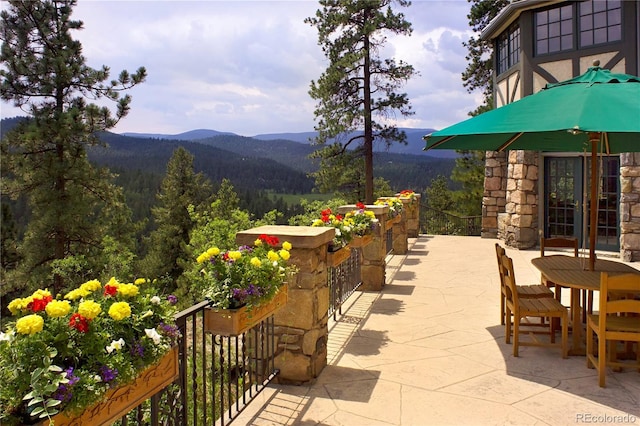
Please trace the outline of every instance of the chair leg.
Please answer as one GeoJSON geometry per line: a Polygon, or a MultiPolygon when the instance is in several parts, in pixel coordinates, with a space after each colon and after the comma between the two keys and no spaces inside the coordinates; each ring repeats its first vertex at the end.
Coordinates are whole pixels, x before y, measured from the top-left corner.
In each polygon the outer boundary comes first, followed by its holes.
{"type": "Polygon", "coordinates": [[[599,336],[598,343],[598,379],[600,387],[605,387],[606,361],[607,357],[606,350],[606,339],[603,338],[603,336],[599,336]]]}
{"type": "Polygon", "coordinates": [[[561,338],[562,358],[565,359],[568,357],[568,314],[565,312],[561,319],[562,323],[562,336],[561,338]]]}
{"type": "Polygon", "coordinates": [[[517,315],[514,314],[513,329],[513,356],[518,358],[519,354],[519,327],[521,318],[517,315]]]}
{"type": "Polygon", "coordinates": [[[501,315],[501,325],[505,325],[506,310],[505,309],[505,296],[503,292],[501,291],[500,309],[501,315]]]}
{"type": "Polygon", "coordinates": [[[511,319],[511,311],[507,306],[506,308],[506,318],[507,318],[505,326],[505,343],[509,344],[510,343],[511,331],[511,327],[512,323],[510,317],[511,319]]]}
{"type": "Polygon", "coordinates": [[[591,357],[595,355],[593,351],[594,341],[594,333],[592,328],[587,325],[586,334],[585,339],[586,337],[586,354],[587,368],[591,369],[595,368],[595,364],[592,361],[591,357]]]}

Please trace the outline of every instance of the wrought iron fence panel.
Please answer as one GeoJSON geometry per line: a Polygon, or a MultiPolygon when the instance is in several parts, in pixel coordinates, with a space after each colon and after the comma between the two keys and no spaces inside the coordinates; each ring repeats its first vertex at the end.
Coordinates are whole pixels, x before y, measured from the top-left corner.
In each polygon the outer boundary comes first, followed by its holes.
{"type": "Polygon", "coordinates": [[[343,304],[355,291],[362,283],[361,278],[361,270],[362,248],[351,248],[351,253],[348,258],[337,266],[328,268],[328,280],[330,299],[328,315],[333,315],[335,321],[337,313],[342,314],[341,308],[343,304]]]}
{"type": "Polygon", "coordinates": [[[177,426],[190,425],[229,425],[237,416],[275,377],[280,372],[275,367],[275,327],[272,315],[253,328],[238,336],[221,336],[206,332],[203,326],[204,311],[210,303],[205,301],[195,305],[177,314],[176,322],[181,335],[177,342],[179,351],[179,378],[165,389],[158,389],[158,393],[130,412],[119,421],[120,425],[173,425],[177,426]]]}
{"type": "Polygon", "coordinates": [[[437,210],[421,204],[420,213],[420,232],[426,234],[439,235],[481,236],[482,216],[460,216],[437,210]]]}

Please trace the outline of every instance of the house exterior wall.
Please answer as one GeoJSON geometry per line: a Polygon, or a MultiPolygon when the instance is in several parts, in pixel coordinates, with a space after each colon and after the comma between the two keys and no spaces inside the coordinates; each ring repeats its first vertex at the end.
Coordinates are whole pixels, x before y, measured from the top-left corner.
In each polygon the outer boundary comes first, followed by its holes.
{"type": "MultiPolygon", "coordinates": [[[[494,91],[495,107],[499,107],[541,90],[546,84],[565,80],[584,73],[596,60],[600,61],[600,66],[616,72],[638,75],[640,66],[640,0],[622,1],[622,41],[613,43],[537,56],[534,53],[534,12],[550,7],[572,3],[567,1],[538,2],[531,0],[519,0],[506,7],[488,26],[495,29],[493,33],[481,34],[486,39],[495,41],[516,22],[520,28],[520,49],[519,62],[501,74],[494,76],[494,91]]],[[[507,245],[517,248],[529,248],[537,245],[544,224],[541,180],[544,176],[538,174],[542,158],[540,152],[512,151],[507,155],[488,152],[485,167],[485,188],[483,200],[482,237],[499,237],[507,245]]],[[[636,154],[622,154],[620,158],[621,171],[620,176],[620,254],[626,261],[640,260],[640,156],[636,154]]],[[[497,57],[494,67],[497,71],[497,57]]]]}

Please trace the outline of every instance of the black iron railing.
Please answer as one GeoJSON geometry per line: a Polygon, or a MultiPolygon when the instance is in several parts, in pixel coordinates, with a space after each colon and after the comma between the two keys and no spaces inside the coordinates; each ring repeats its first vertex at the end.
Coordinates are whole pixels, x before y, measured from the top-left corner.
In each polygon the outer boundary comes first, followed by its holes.
{"type": "Polygon", "coordinates": [[[172,384],[135,409],[121,420],[121,424],[154,425],[228,425],[273,379],[279,372],[275,367],[275,346],[274,321],[272,316],[245,333],[237,336],[218,336],[205,331],[203,327],[204,311],[210,302],[202,302],[176,314],[176,322],[181,334],[178,344],[179,348],[179,378],[172,384]]]}
{"type": "Polygon", "coordinates": [[[477,236],[481,235],[482,216],[459,216],[434,209],[422,204],[420,210],[420,233],[435,235],[450,235],[477,236]]]}
{"type": "Polygon", "coordinates": [[[392,254],[393,250],[393,240],[394,236],[393,231],[393,225],[386,230],[385,236],[386,252],[387,256],[388,255],[392,254]]]}
{"type": "Polygon", "coordinates": [[[349,298],[362,283],[361,278],[361,269],[362,249],[358,248],[351,248],[351,253],[349,257],[337,266],[328,268],[328,280],[330,299],[328,315],[333,315],[335,321],[337,313],[342,314],[341,306],[349,298]]]}

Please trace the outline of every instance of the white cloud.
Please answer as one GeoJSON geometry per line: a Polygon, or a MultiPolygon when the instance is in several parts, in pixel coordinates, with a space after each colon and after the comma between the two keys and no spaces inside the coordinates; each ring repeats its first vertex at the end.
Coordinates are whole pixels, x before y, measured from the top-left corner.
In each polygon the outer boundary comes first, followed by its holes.
{"type": "MultiPolygon", "coordinates": [[[[326,67],[326,61],[317,42],[317,29],[303,22],[305,18],[313,15],[320,6],[316,1],[244,1],[80,0],[72,17],[84,21],[85,30],[73,35],[83,43],[83,52],[90,66],[97,68],[104,64],[109,66],[114,78],[123,68],[132,71],[144,65],[148,73],[147,81],[129,91],[133,99],[130,114],[117,125],[115,132],[179,133],[197,128],[207,128],[247,135],[264,133],[309,131],[313,129],[315,101],[308,96],[310,80],[317,79],[326,67]]],[[[466,66],[464,42],[471,36],[467,21],[469,6],[466,0],[434,1],[413,1],[412,7],[401,9],[414,28],[412,37],[389,36],[383,53],[412,64],[420,74],[400,90],[409,94],[415,113],[414,117],[396,119],[401,126],[441,128],[466,118],[467,112],[474,109],[480,100],[477,95],[467,93],[462,84],[461,74],[466,66]]],[[[3,102],[2,117],[23,114],[3,102]]]]}

